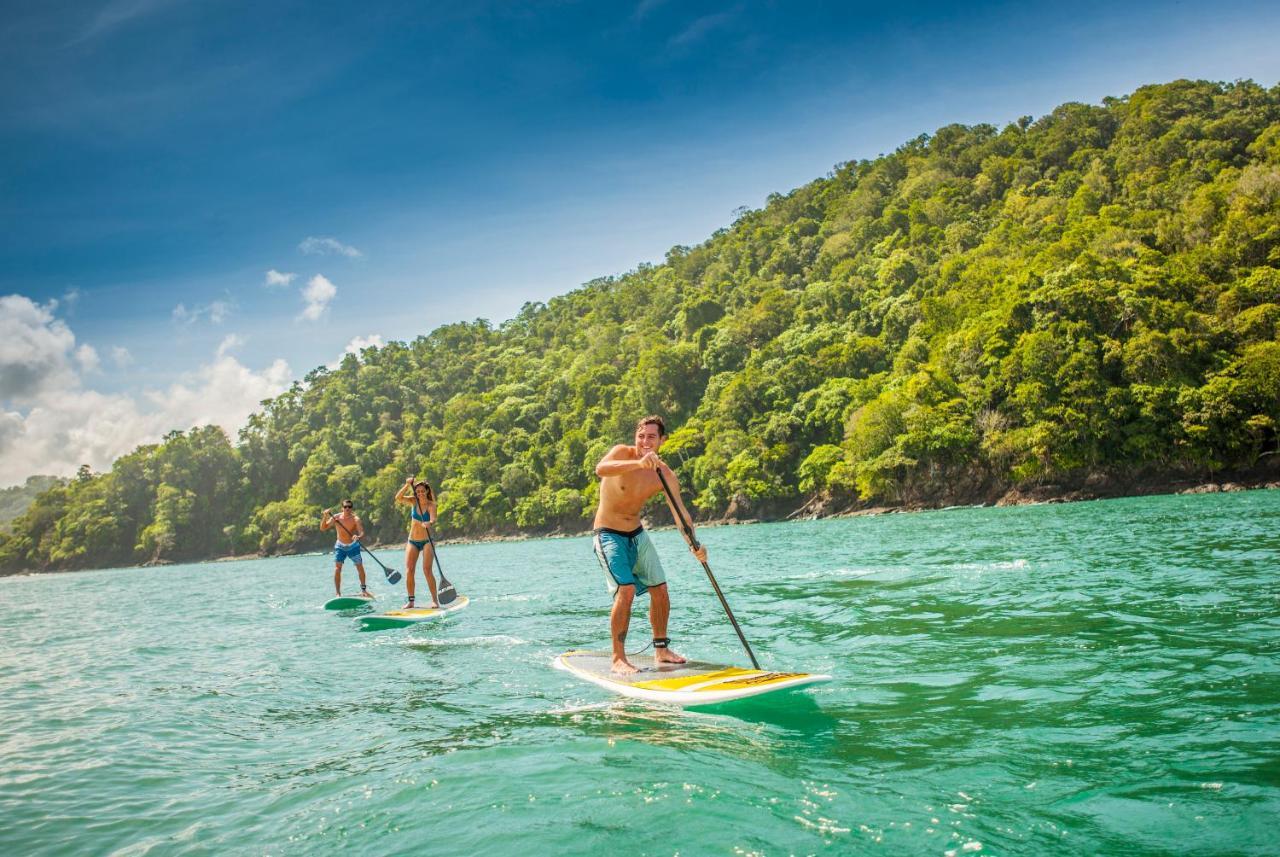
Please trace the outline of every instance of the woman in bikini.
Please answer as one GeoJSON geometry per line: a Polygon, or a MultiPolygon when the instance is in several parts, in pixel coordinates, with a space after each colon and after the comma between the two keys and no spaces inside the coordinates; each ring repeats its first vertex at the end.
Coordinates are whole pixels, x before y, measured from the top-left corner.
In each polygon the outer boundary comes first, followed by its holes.
{"type": "Polygon", "coordinates": [[[411,506],[410,527],[406,549],[406,570],[405,579],[408,598],[406,609],[415,607],[415,586],[414,571],[417,560],[421,554],[423,571],[431,594],[431,608],[437,607],[437,587],[432,568],[434,550],[427,527],[437,519],[437,504],[430,485],[424,481],[417,483],[411,475],[395,497],[396,503],[411,506]]]}

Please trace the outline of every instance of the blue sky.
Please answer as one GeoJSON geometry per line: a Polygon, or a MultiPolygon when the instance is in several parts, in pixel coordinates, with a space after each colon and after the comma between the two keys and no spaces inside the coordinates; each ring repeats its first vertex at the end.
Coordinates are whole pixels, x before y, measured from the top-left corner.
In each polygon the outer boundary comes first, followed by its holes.
{"type": "Polygon", "coordinates": [[[198,0],[53,1],[7,10],[0,28],[0,146],[0,291],[8,319],[0,328],[0,485],[32,472],[66,471],[78,459],[103,468],[123,447],[214,414],[233,429],[253,400],[341,354],[352,340],[409,339],[455,319],[511,317],[520,306],[662,257],[671,245],[697,243],[731,220],[734,209],[807,182],[843,160],[872,157],[946,123],[1004,122],[1174,78],[1253,79],[1270,87],[1280,79],[1280,6],[1262,3],[897,4],[770,2],[323,3],[198,0]]]}

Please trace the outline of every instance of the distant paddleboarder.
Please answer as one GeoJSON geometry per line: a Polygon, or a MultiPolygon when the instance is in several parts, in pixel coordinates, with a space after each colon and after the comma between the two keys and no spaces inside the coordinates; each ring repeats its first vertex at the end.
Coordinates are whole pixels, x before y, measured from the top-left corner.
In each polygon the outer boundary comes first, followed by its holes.
{"type": "Polygon", "coordinates": [[[324,531],[336,529],[336,540],[334,554],[334,582],[336,595],[341,596],[341,573],[345,560],[351,558],[358,572],[362,594],[368,594],[366,577],[360,547],[360,540],[365,535],[359,518],[353,512],[353,502],[349,499],[344,499],[341,504],[341,513],[335,517],[329,508],[323,511],[320,529],[324,531]]]}
{"type": "MultiPolygon", "coordinates": [[[[634,597],[650,592],[650,617],[656,661],[668,663],[684,663],[685,659],[670,649],[667,631],[670,603],[664,573],[655,549],[641,523],[641,512],[646,502],[663,489],[657,473],[663,473],[681,513],[689,520],[674,472],[656,455],[667,435],[664,420],[651,414],[636,424],[634,445],[616,445],[596,465],[596,474],[601,478],[599,506],[594,519],[594,549],[604,571],[613,602],[610,618],[613,672],[626,675],[639,670],[626,658],[625,645],[634,597]]],[[[706,562],[706,548],[700,545],[695,549],[691,526],[684,538],[699,561],[706,562]]],[[[673,519],[679,520],[676,509],[672,507],[673,519]]]]}
{"type": "Polygon", "coordinates": [[[427,526],[437,520],[437,504],[430,485],[424,481],[415,482],[414,477],[410,476],[395,497],[396,503],[411,506],[410,526],[406,547],[406,565],[405,578],[408,600],[404,609],[415,608],[415,567],[417,559],[421,554],[423,572],[431,594],[430,608],[437,608],[437,587],[432,568],[434,549],[427,526]]]}

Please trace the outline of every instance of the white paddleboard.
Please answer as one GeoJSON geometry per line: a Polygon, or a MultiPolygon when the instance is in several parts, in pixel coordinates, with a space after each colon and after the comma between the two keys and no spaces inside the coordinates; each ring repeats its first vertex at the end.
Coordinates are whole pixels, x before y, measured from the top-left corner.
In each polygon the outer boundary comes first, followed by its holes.
{"type": "Polygon", "coordinates": [[[331,599],[324,604],[324,609],[329,610],[344,610],[362,607],[371,604],[375,601],[375,597],[371,594],[367,595],[339,596],[331,599]]]}
{"type": "Polygon", "coordinates": [[[620,675],[612,672],[612,656],[608,652],[572,651],[556,657],[554,666],[618,694],[643,700],[685,706],[715,704],[804,686],[830,680],[830,675],[792,672],[778,672],[693,661],[682,664],[652,664],[631,675],[620,675]]]}
{"type": "Polygon", "coordinates": [[[456,600],[445,606],[433,608],[420,607],[392,610],[382,613],[363,616],[358,619],[363,630],[378,630],[407,627],[444,618],[450,614],[466,608],[469,604],[469,597],[460,595],[456,600]]]}

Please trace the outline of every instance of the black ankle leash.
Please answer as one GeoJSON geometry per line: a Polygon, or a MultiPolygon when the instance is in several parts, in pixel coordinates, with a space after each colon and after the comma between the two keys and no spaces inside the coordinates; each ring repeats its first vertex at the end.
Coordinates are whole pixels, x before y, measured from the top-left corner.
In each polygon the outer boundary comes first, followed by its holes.
{"type": "Polygon", "coordinates": [[[628,656],[635,656],[644,653],[652,646],[655,650],[660,649],[668,649],[670,645],[670,638],[664,637],[662,638],[653,638],[651,642],[641,649],[637,651],[627,653],[628,656]]]}

